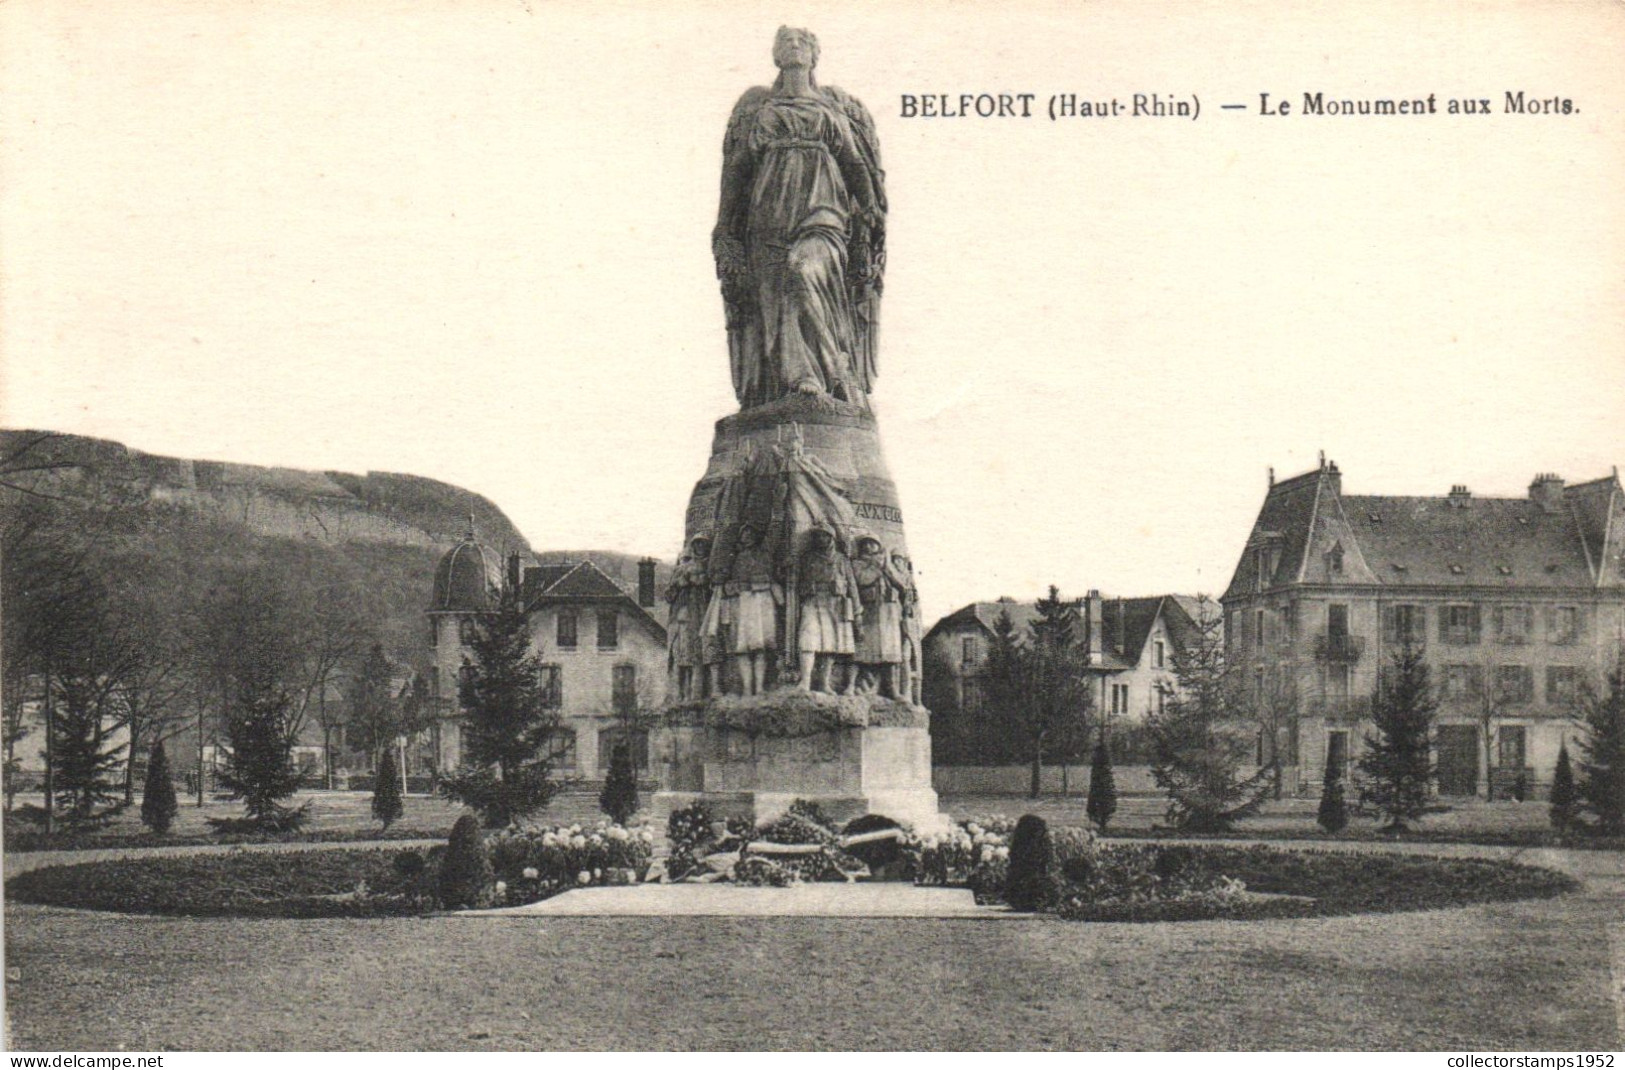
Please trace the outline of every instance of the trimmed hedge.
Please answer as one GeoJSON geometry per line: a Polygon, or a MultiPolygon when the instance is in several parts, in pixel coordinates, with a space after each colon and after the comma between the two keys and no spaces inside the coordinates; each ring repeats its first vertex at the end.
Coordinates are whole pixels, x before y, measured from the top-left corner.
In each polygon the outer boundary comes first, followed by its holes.
{"type": "Polygon", "coordinates": [[[372,848],[278,852],[252,852],[131,859],[50,866],[23,873],[5,882],[8,901],[128,913],[207,917],[246,916],[309,918],[408,915],[422,912],[413,879],[396,865],[397,850],[372,848]]]}

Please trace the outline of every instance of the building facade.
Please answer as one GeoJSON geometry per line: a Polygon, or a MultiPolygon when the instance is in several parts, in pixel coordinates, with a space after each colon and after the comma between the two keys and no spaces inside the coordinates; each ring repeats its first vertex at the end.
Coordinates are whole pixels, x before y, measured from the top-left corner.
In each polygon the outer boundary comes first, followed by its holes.
{"type": "Polygon", "coordinates": [[[641,711],[652,711],[665,701],[667,682],[667,634],[655,593],[655,561],[641,561],[637,591],[629,592],[591,561],[549,565],[525,565],[517,555],[508,558],[505,577],[494,554],[478,542],[471,526],[460,543],[444,554],[435,575],[433,601],[427,614],[431,644],[430,690],[441,713],[436,734],[440,769],[452,770],[464,764],[463,715],[458,705],[457,684],[474,618],[493,604],[499,582],[515,583],[522,592],[531,627],[531,648],[542,664],[548,700],[559,712],[559,726],[550,743],[557,776],[567,781],[600,781],[605,777],[615,744],[626,739],[641,770],[649,768],[647,734],[636,725],[641,711]]]}
{"type": "Polygon", "coordinates": [[[1359,756],[1378,675],[1406,642],[1423,648],[1440,701],[1436,738],[1437,786],[1441,795],[1536,794],[1549,786],[1560,744],[1576,735],[1576,698],[1620,655],[1625,639],[1625,501],[1617,474],[1569,487],[1556,475],[1537,476],[1524,499],[1479,498],[1460,485],[1440,497],[1345,496],[1337,466],[1323,461],[1315,470],[1271,485],[1223,599],[1229,661],[1243,669],[1257,704],[1285,711],[1274,741],[1304,792],[1318,784],[1330,757],[1346,768],[1359,756]]]}
{"type": "MultiPolygon", "coordinates": [[[[1080,621],[1091,677],[1091,723],[1119,728],[1136,728],[1175,693],[1174,660],[1197,633],[1195,599],[1172,595],[1137,598],[1106,598],[1091,590],[1082,601],[1080,621]]],[[[1028,760],[1025,745],[1012,725],[1001,724],[984,703],[986,662],[999,616],[1007,611],[1023,639],[1037,613],[1032,604],[1002,599],[970,604],[936,621],[923,640],[925,705],[932,711],[933,752],[937,764],[997,764],[1028,760]]]]}

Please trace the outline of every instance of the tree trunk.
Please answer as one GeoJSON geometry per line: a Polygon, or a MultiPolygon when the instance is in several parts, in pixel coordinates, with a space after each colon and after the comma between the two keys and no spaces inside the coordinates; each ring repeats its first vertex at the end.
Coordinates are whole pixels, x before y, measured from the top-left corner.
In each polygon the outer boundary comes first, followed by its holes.
{"type": "Polygon", "coordinates": [[[54,701],[51,672],[48,666],[44,675],[45,691],[44,715],[45,725],[45,754],[44,791],[45,829],[47,836],[55,832],[54,785],[54,765],[55,761],[53,737],[54,733],[54,701]]]}
{"type": "Polygon", "coordinates": [[[1039,736],[1036,741],[1031,765],[1029,797],[1035,799],[1040,796],[1041,788],[1041,779],[1043,759],[1043,737],[1039,736]]]}

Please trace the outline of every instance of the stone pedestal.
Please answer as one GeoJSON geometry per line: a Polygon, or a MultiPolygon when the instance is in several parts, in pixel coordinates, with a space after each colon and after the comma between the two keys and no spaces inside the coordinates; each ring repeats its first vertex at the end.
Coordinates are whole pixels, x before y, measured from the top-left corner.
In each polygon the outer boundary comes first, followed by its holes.
{"type": "Polygon", "coordinates": [[[910,703],[871,696],[839,696],[782,689],[753,697],[728,696],[670,707],[655,737],[653,759],[660,769],[663,788],[652,800],[655,821],[663,822],[670,811],[701,800],[721,815],[747,817],[759,822],[781,815],[797,798],[817,803],[829,816],[843,823],[862,814],[880,814],[920,828],[933,828],[943,823],[931,778],[931,750],[927,711],[910,703]]]}

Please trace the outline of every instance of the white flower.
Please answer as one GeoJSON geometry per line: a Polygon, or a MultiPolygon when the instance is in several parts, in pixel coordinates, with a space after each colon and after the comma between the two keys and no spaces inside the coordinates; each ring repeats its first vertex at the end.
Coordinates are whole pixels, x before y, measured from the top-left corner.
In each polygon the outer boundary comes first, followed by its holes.
{"type": "Polygon", "coordinates": [[[601,879],[602,875],[602,868],[596,868],[592,871],[594,878],[601,879]]]}
{"type": "Polygon", "coordinates": [[[578,883],[582,885],[587,885],[591,883],[592,879],[592,874],[587,871],[581,871],[578,875],[578,883]]]}
{"type": "Polygon", "coordinates": [[[586,838],[579,834],[575,834],[570,841],[571,846],[578,849],[585,847],[587,842],[586,838]]]}
{"type": "Polygon", "coordinates": [[[641,837],[645,843],[652,843],[654,838],[652,830],[645,828],[641,830],[641,837]]]}
{"type": "Polygon", "coordinates": [[[580,835],[582,831],[580,824],[574,824],[570,826],[569,830],[572,835],[580,835]]]}
{"type": "Polygon", "coordinates": [[[613,826],[608,831],[608,836],[612,839],[618,841],[624,841],[628,838],[628,834],[626,830],[618,826],[613,826]]]}
{"type": "Polygon", "coordinates": [[[525,867],[522,872],[522,876],[528,880],[535,880],[539,878],[539,871],[534,867],[525,867]]]}
{"type": "Polygon", "coordinates": [[[544,834],[542,840],[544,847],[556,847],[559,842],[559,838],[555,833],[550,831],[544,834]]]}
{"type": "Polygon", "coordinates": [[[973,835],[980,835],[984,830],[975,822],[971,821],[964,826],[966,831],[973,835]]]}
{"type": "Polygon", "coordinates": [[[495,894],[499,897],[505,896],[507,891],[507,886],[505,882],[501,881],[497,881],[495,884],[495,894]]]}

